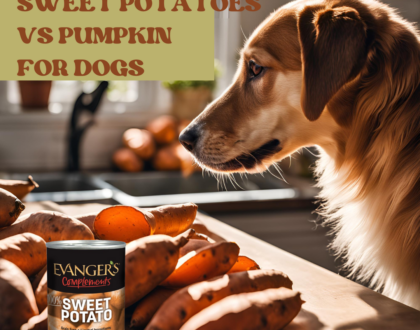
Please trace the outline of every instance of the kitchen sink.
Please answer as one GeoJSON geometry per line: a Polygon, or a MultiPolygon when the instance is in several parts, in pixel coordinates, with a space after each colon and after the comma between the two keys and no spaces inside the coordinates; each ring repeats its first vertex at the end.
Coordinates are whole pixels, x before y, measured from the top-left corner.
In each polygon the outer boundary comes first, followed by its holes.
{"type": "MultiPolygon", "coordinates": [[[[87,175],[79,174],[53,173],[49,174],[38,174],[34,175],[34,180],[39,184],[39,188],[37,188],[24,199],[27,202],[43,201],[64,202],[98,201],[112,198],[112,192],[110,187],[101,187],[95,182],[95,178],[87,175]]],[[[26,180],[27,175],[16,175],[7,176],[7,179],[26,180]]]]}
{"type": "MultiPolygon", "coordinates": [[[[93,175],[62,173],[42,174],[34,174],[34,179],[41,185],[25,198],[27,202],[42,201],[48,200],[59,203],[74,203],[97,202],[147,207],[169,204],[192,202],[198,204],[203,211],[210,211],[247,210],[245,209],[266,208],[302,207],[302,201],[307,204],[312,203],[315,193],[310,190],[287,184],[277,178],[271,176],[249,175],[245,178],[236,175],[234,183],[225,178],[224,182],[219,182],[213,177],[196,173],[186,178],[177,172],[145,172],[141,173],[113,173],[93,175]]],[[[24,180],[28,176],[22,175],[12,175],[7,178],[24,180]]]]}
{"type": "MultiPolygon", "coordinates": [[[[239,175],[235,177],[235,183],[230,181],[226,178],[223,183],[219,182],[213,177],[199,173],[194,174],[186,178],[176,172],[145,172],[136,174],[120,173],[105,174],[96,177],[112,187],[114,192],[113,198],[122,204],[146,207],[168,204],[191,202],[198,204],[203,211],[216,211],[261,207],[261,203],[276,203],[280,201],[287,203],[298,200],[313,201],[313,195],[291,186],[272,176],[250,175],[243,179],[239,175]]],[[[268,204],[263,206],[267,208],[268,204]]]]}
{"type": "Polygon", "coordinates": [[[155,195],[195,194],[200,193],[209,193],[225,191],[252,190],[281,189],[290,188],[278,179],[273,180],[265,178],[261,176],[249,176],[245,179],[235,176],[235,183],[230,181],[226,178],[224,183],[217,181],[214,177],[206,175],[205,176],[200,173],[196,173],[186,178],[178,173],[145,172],[138,174],[113,174],[100,176],[104,181],[131,196],[141,197],[155,195]]]}

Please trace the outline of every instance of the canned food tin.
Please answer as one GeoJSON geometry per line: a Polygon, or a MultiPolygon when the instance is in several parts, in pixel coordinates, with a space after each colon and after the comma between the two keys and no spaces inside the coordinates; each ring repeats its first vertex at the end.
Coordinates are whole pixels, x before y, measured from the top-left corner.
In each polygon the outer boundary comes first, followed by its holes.
{"type": "Polygon", "coordinates": [[[125,242],[98,241],[61,241],[47,243],[47,268],[48,290],[48,318],[49,330],[93,329],[124,330],[125,286],[125,242]]]}

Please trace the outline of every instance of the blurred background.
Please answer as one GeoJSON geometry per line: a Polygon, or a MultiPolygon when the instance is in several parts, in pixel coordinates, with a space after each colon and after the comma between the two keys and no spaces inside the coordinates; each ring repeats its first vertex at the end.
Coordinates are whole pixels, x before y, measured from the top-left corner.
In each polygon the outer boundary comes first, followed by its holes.
{"type": "MultiPolygon", "coordinates": [[[[263,175],[236,177],[236,181],[215,178],[200,171],[177,141],[178,134],[211,100],[221,94],[230,83],[236,70],[239,51],[246,37],[273,11],[289,1],[277,0],[264,0],[260,12],[217,13],[215,19],[215,69],[217,80],[213,82],[160,82],[116,81],[100,83],[92,81],[21,82],[11,81],[0,81],[0,179],[25,179],[31,174],[40,186],[25,198],[28,202],[51,201],[61,204],[87,203],[126,204],[144,207],[170,203],[195,202],[204,211],[218,219],[321,266],[337,272],[340,264],[328,251],[328,229],[318,225],[322,221],[314,214],[317,189],[313,187],[314,180],[310,169],[316,159],[316,150],[305,150],[282,162],[280,170],[273,168],[263,175]]],[[[399,9],[400,13],[410,21],[420,22],[420,0],[390,0],[386,2],[399,9]]]]}

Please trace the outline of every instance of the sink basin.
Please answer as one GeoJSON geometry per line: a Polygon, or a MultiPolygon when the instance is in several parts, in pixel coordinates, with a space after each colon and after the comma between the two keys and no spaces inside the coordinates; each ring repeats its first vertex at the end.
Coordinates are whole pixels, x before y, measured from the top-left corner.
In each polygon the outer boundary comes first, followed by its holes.
{"type": "Polygon", "coordinates": [[[218,182],[214,177],[204,176],[200,173],[196,173],[186,179],[178,173],[165,172],[151,173],[146,172],[139,174],[113,174],[100,176],[101,179],[118,189],[131,196],[139,197],[140,196],[165,195],[208,193],[214,193],[226,191],[240,191],[276,189],[290,188],[278,179],[274,179],[265,178],[260,175],[250,176],[246,179],[242,180],[239,176],[235,177],[237,185],[235,185],[226,178],[224,183],[218,182]]]}
{"type": "MultiPolygon", "coordinates": [[[[63,202],[69,202],[94,201],[112,198],[112,191],[108,188],[101,187],[97,185],[92,177],[81,174],[52,173],[50,174],[34,174],[34,180],[40,185],[24,199],[27,202],[44,201],[63,202]]],[[[20,175],[16,174],[8,177],[7,179],[26,180],[27,175],[20,175]]]]}
{"type": "MultiPolygon", "coordinates": [[[[200,173],[196,173],[186,179],[179,172],[145,172],[141,173],[112,173],[97,175],[71,174],[67,173],[35,174],[34,179],[41,185],[25,198],[25,202],[44,201],[51,201],[59,203],[78,203],[97,202],[111,204],[118,204],[144,207],[191,202],[198,204],[202,211],[225,211],[261,208],[279,208],[302,207],[301,200],[311,204],[314,194],[309,192],[305,189],[299,189],[286,184],[277,178],[271,176],[249,175],[244,179],[235,175],[236,184],[227,179],[222,183],[217,181],[214,177],[204,176],[200,173]]],[[[26,175],[11,175],[9,179],[26,179],[26,175]]]]}
{"type": "Polygon", "coordinates": [[[243,208],[245,203],[249,207],[251,203],[258,202],[277,201],[281,200],[286,201],[302,197],[301,191],[288,186],[277,178],[258,175],[249,175],[243,181],[239,176],[234,178],[239,186],[226,179],[224,184],[218,183],[215,178],[196,173],[186,179],[178,172],[144,172],[135,174],[121,173],[116,173],[100,175],[98,179],[113,187],[113,198],[121,204],[134,206],[149,207],[160,205],[192,202],[198,204],[202,210],[209,211],[222,210],[228,205],[243,208]]]}

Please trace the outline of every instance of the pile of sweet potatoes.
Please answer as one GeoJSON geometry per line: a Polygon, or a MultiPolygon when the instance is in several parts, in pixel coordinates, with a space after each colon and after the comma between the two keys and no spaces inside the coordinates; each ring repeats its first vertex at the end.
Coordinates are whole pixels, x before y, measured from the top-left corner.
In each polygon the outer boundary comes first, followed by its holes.
{"type": "Polygon", "coordinates": [[[122,141],[123,147],[114,152],[113,158],[113,162],[117,168],[125,172],[139,172],[146,168],[151,168],[158,171],[170,171],[181,170],[184,176],[188,176],[195,171],[200,171],[200,167],[195,165],[192,156],[182,146],[177,139],[180,133],[189,123],[189,121],[179,121],[175,118],[169,115],[165,115],[157,118],[150,122],[145,129],[133,128],[128,130],[123,134],[122,141]]]}
{"type": "MultiPolygon", "coordinates": [[[[105,209],[98,214],[91,214],[75,218],[57,212],[43,211],[21,216],[24,205],[12,194],[0,188],[0,323],[3,330],[47,330],[48,307],[48,296],[46,262],[46,242],[64,240],[90,240],[99,239],[123,241],[127,243],[126,254],[126,269],[125,306],[116,306],[125,309],[125,329],[146,329],[150,330],[181,329],[185,330],[204,329],[280,329],[292,321],[299,311],[303,302],[298,292],[292,291],[292,283],[286,275],[277,270],[261,270],[256,262],[240,254],[240,248],[236,243],[220,240],[202,224],[196,221],[197,206],[193,204],[173,205],[150,209],[142,209],[125,206],[114,206],[105,209]]],[[[90,324],[94,328],[100,325],[90,324]]]]}

